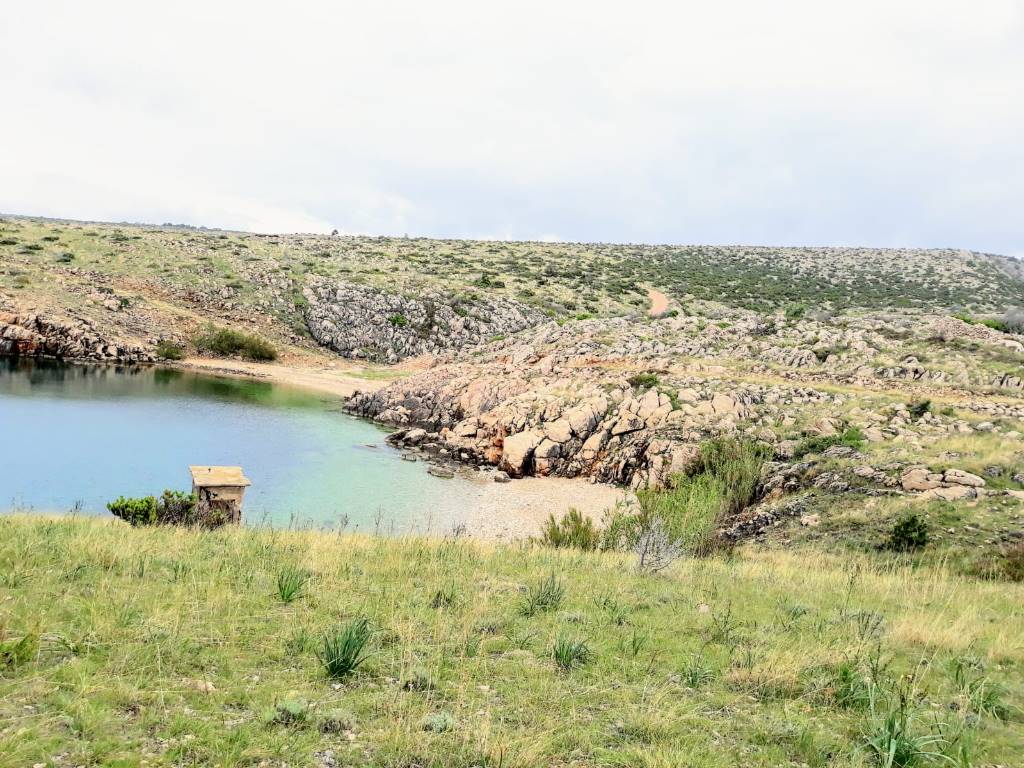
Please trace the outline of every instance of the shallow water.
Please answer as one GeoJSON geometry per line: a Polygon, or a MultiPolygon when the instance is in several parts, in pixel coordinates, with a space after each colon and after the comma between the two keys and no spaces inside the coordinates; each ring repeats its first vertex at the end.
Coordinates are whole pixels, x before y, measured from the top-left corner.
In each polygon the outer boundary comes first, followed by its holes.
{"type": "Polygon", "coordinates": [[[425,464],[402,461],[398,452],[383,441],[387,433],[376,425],[341,413],[338,400],[265,382],[219,377],[166,368],[68,365],[46,361],[0,360],[0,511],[80,512],[106,515],[105,503],[117,497],[159,494],[164,488],[190,489],[188,464],[241,465],[252,483],[245,496],[243,520],[250,524],[306,524],[380,533],[444,532],[473,506],[476,484],[465,478],[439,479],[427,474],[425,464]]]}

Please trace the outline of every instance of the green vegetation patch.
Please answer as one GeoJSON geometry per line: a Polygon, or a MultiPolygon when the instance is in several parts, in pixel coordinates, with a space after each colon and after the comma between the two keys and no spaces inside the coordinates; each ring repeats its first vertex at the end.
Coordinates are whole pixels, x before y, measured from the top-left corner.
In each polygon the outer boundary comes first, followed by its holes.
{"type": "Polygon", "coordinates": [[[240,356],[247,359],[257,361],[274,361],[277,357],[277,351],[270,342],[257,336],[230,329],[211,329],[194,340],[195,346],[199,351],[220,356],[240,356]]]}

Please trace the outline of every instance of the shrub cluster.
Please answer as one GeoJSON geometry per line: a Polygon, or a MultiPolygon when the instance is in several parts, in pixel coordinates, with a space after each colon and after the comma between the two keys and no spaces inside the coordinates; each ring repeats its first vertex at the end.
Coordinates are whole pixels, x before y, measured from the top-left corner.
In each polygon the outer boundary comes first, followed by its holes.
{"type": "Polygon", "coordinates": [[[195,339],[195,345],[198,350],[222,356],[228,356],[239,355],[244,358],[256,361],[271,361],[277,359],[277,352],[270,342],[257,336],[230,329],[211,329],[204,334],[195,339]]]}
{"type": "Polygon", "coordinates": [[[163,339],[156,344],[156,354],[160,357],[167,360],[181,360],[185,354],[184,350],[181,345],[169,340],[163,339]]]}
{"type": "Polygon", "coordinates": [[[839,445],[860,449],[863,445],[866,439],[862,430],[857,427],[850,427],[837,435],[809,437],[803,440],[795,447],[793,457],[797,459],[813,453],[820,453],[831,447],[839,445]]]}
{"type": "Polygon", "coordinates": [[[107,504],[107,509],[113,514],[134,526],[147,525],[192,525],[197,523],[194,512],[196,500],[194,495],[172,490],[165,490],[159,498],[152,496],[137,498],[120,497],[116,500],[107,504]]]}
{"type": "Polygon", "coordinates": [[[890,533],[885,548],[895,551],[906,552],[917,550],[926,546],[928,542],[928,527],[924,519],[916,513],[912,512],[900,517],[895,523],[890,533]]]}
{"type": "Polygon", "coordinates": [[[771,449],[762,444],[732,439],[716,439],[704,443],[697,458],[687,474],[674,477],[668,488],[648,488],[638,490],[636,507],[613,514],[603,534],[601,546],[606,549],[621,548],[637,552],[642,567],[648,570],[660,570],[681,554],[704,555],[715,547],[715,530],[724,519],[735,515],[756,500],[763,466],[770,457],[771,449]]]}
{"type": "Polygon", "coordinates": [[[597,549],[600,543],[601,535],[591,519],[584,516],[576,509],[572,507],[562,519],[558,521],[552,513],[543,527],[540,541],[543,545],[555,548],[574,548],[588,551],[597,549]]]}

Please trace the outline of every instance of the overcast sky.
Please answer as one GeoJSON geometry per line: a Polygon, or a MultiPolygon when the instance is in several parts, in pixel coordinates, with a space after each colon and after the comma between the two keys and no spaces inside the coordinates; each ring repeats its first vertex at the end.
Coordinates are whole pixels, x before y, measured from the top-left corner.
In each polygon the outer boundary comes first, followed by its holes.
{"type": "Polygon", "coordinates": [[[640,242],[948,246],[1024,255],[1024,2],[1012,0],[847,2],[616,2],[446,2],[130,2],[6,2],[0,23],[0,212],[94,219],[185,223],[262,231],[314,231],[435,236],[640,242]]]}

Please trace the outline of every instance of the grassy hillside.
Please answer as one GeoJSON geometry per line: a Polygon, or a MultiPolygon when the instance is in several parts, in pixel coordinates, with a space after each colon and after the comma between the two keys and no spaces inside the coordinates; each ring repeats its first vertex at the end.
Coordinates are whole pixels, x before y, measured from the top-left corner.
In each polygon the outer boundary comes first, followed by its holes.
{"type": "Polygon", "coordinates": [[[106,283],[130,302],[133,294],[199,306],[218,300],[241,312],[250,311],[273,317],[302,334],[301,290],[311,276],[336,277],[408,293],[439,287],[455,295],[485,292],[512,297],[558,316],[623,314],[647,306],[646,287],[662,288],[675,303],[702,299],[763,311],[798,303],[834,309],[911,307],[935,309],[958,307],[1000,311],[1019,302],[1024,292],[1024,273],[1013,259],[965,251],[900,249],[672,246],[438,240],[398,238],[252,234],[180,228],[64,222],[9,217],[0,221],[0,291],[46,294],[48,283],[86,296],[106,283]]]}
{"type": "Polygon", "coordinates": [[[898,765],[1016,765],[1024,748],[1020,706],[1024,703],[1024,587],[962,579],[938,565],[920,566],[875,555],[828,556],[801,549],[681,561],[660,575],[641,575],[628,555],[492,546],[461,541],[386,540],[318,533],[234,530],[205,533],[166,529],[139,530],[107,520],[0,518],[0,765],[585,766],[885,766],[877,751],[917,748],[949,757],[910,756],[898,765]],[[318,659],[325,638],[362,617],[370,629],[366,660],[353,674],[331,679],[318,659]]]}

